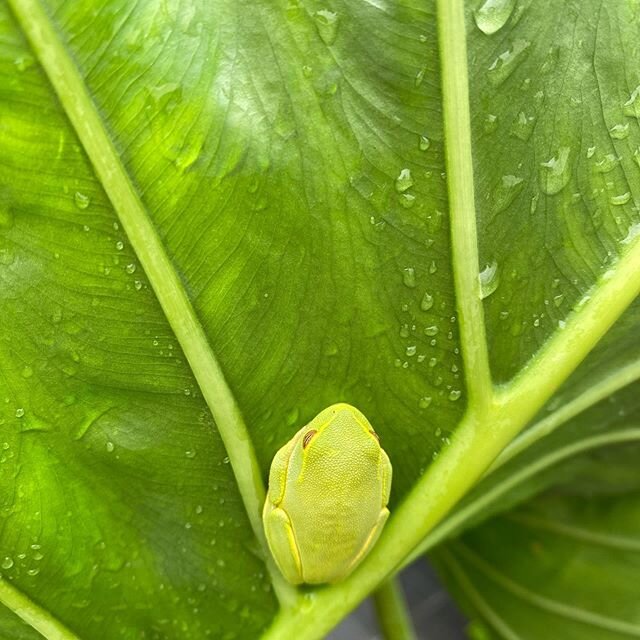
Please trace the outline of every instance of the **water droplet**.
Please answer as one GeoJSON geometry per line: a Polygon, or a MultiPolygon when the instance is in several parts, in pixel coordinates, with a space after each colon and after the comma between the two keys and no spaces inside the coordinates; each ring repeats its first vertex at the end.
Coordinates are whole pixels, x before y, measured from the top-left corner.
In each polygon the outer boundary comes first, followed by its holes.
{"type": "Polygon", "coordinates": [[[562,304],[564,300],[564,294],[561,294],[554,296],[553,300],[556,307],[560,307],[562,304]]]}
{"type": "Polygon", "coordinates": [[[415,272],[414,268],[410,267],[403,268],[403,283],[408,287],[413,289],[416,285],[416,281],[415,272]]]}
{"type": "Polygon", "coordinates": [[[196,451],[192,449],[185,451],[185,456],[190,459],[191,459],[195,458],[196,454],[196,451]]]}
{"type": "Polygon", "coordinates": [[[484,300],[485,299],[495,292],[499,285],[499,273],[497,261],[492,261],[491,264],[486,265],[484,269],[479,273],[480,299],[484,300]]]}
{"type": "Polygon", "coordinates": [[[431,309],[433,307],[434,301],[433,296],[431,295],[427,292],[425,292],[421,301],[420,306],[423,311],[427,311],[431,309]]]}
{"type": "Polygon", "coordinates": [[[588,159],[592,158],[595,153],[596,149],[596,146],[591,146],[587,148],[586,156],[588,159]]]}
{"type": "Polygon", "coordinates": [[[605,173],[609,172],[615,168],[618,164],[621,159],[614,154],[610,153],[604,156],[601,160],[596,161],[594,166],[596,171],[600,173],[605,173]]]}
{"type": "Polygon", "coordinates": [[[410,335],[408,323],[407,325],[406,323],[401,326],[400,331],[399,333],[401,337],[406,338],[410,335]]]}
{"type": "Polygon", "coordinates": [[[640,119],[640,85],[632,92],[628,101],[624,103],[623,107],[623,111],[624,115],[640,119]]]}
{"type": "Polygon", "coordinates": [[[424,396],[419,399],[419,403],[418,403],[420,408],[425,409],[429,407],[432,401],[432,398],[428,396],[424,396]]]}
{"type": "Polygon", "coordinates": [[[25,414],[25,410],[22,408],[17,408],[15,412],[15,416],[18,418],[22,418],[25,414]]]}
{"type": "Polygon", "coordinates": [[[433,325],[425,327],[424,331],[425,335],[429,336],[433,336],[437,335],[438,331],[438,327],[436,325],[433,325]]]}
{"type": "Polygon", "coordinates": [[[337,13],[324,9],[316,12],[315,17],[316,23],[319,35],[323,42],[327,45],[332,45],[336,39],[339,21],[339,17],[337,13]]]}
{"type": "Polygon", "coordinates": [[[618,206],[623,205],[629,202],[631,198],[631,193],[627,191],[622,194],[609,197],[610,204],[618,206]]]}
{"type": "Polygon", "coordinates": [[[528,141],[535,126],[536,120],[535,116],[529,116],[522,111],[521,110],[511,126],[510,133],[517,138],[523,141],[528,141]]]}
{"type": "Polygon", "coordinates": [[[570,156],[570,149],[564,146],[559,148],[557,155],[547,161],[540,164],[539,180],[542,191],[548,195],[553,195],[559,193],[568,183],[571,175],[570,156]]]}
{"type": "Polygon", "coordinates": [[[74,197],[74,201],[77,208],[82,210],[87,209],[90,203],[90,198],[86,195],[76,190],[74,197]]]}
{"type": "Polygon", "coordinates": [[[506,80],[526,57],[531,43],[522,39],[516,39],[511,48],[507,50],[495,59],[487,73],[487,77],[490,83],[494,86],[498,86],[506,80]]]}
{"type": "Polygon", "coordinates": [[[311,77],[313,73],[313,69],[311,66],[307,65],[303,65],[302,70],[302,72],[305,78],[309,78],[311,77]]]}
{"type": "Polygon", "coordinates": [[[620,140],[627,138],[629,134],[629,126],[628,122],[623,124],[617,124],[609,129],[609,133],[612,138],[620,140]]]}
{"type": "Polygon", "coordinates": [[[14,564],[14,562],[12,558],[8,556],[5,556],[2,561],[0,565],[1,568],[7,570],[12,568],[14,564]]]}
{"type": "Polygon", "coordinates": [[[484,120],[483,128],[485,133],[488,134],[492,133],[497,130],[498,124],[498,119],[497,115],[491,114],[487,114],[484,120]]]}
{"type": "Polygon", "coordinates": [[[406,355],[412,357],[410,356],[414,356],[416,354],[417,348],[415,345],[411,345],[406,347],[406,355]]]}
{"type": "Polygon", "coordinates": [[[115,446],[113,442],[109,441],[107,441],[105,447],[107,452],[111,453],[112,452],[115,450],[115,446]]]}
{"type": "Polygon", "coordinates": [[[125,269],[128,274],[133,274],[136,270],[136,265],[133,263],[129,263],[131,264],[126,265],[125,269]]]}
{"type": "Polygon", "coordinates": [[[417,88],[418,87],[422,84],[425,75],[427,71],[428,70],[426,66],[420,69],[417,73],[414,80],[414,84],[417,88]]]}
{"type": "Polygon", "coordinates": [[[512,13],[517,0],[485,0],[478,8],[474,10],[474,18],[477,26],[485,35],[490,35],[497,32],[505,25],[512,13]]]}
{"type": "Polygon", "coordinates": [[[626,237],[622,241],[623,244],[629,244],[637,238],[640,234],[640,223],[636,223],[638,224],[631,225],[628,229],[626,237]]]}
{"type": "Polygon", "coordinates": [[[455,390],[455,389],[450,391],[449,396],[449,400],[453,401],[457,401],[461,396],[461,391],[459,390],[455,390]]]}
{"type": "Polygon", "coordinates": [[[412,208],[414,206],[416,198],[415,196],[409,193],[403,193],[399,195],[398,199],[403,208],[408,209],[412,208]]]}
{"type": "Polygon", "coordinates": [[[512,175],[504,175],[493,193],[493,205],[492,210],[494,215],[507,209],[521,191],[524,185],[523,178],[512,175]]]}
{"type": "Polygon", "coordinates": [[[429,138],[426,136],[423,135],[419,136],[419,149],[422,151],[426,151],[429,149],[430,145],[431,144],[429,138]]]}
{"type": "Polygon", "coordinates": [[[395,186],[396,190],[400,193],[404,192],[410,188],[414,183],[411,175],[411,171],[407,168],[403,168],[395,181],[395,186]]]}

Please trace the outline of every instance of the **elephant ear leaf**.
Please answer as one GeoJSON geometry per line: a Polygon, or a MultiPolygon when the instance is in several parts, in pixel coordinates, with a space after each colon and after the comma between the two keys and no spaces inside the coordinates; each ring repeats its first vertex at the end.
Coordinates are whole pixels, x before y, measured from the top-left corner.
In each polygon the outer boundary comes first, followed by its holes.
{"type": "Polygon", "coordinates": [[[0,603],[0,630],[10,638],[107,638],[145,634],[152,638],[319,638],[407,558],[548,401],[555,420],[515,443],[490,483],[529,457],[548,453],[556,439],[584,436],[563,424],[606,396],[604,389],[624,385],[633,323],[616,325],[592,360],[610,364],[573,371],[625,310],[640,289],[639,166],[637,9],[630,3],[431,0],[427,2],[237,2],[10,0],[0,6],[0,603]],[[377,545],[352,576],[335,585],[302,592],[286,585],[266,550],[260,519],[267,473],[275,452],[318,412],[337,401],[351,403],[367,415],[395,467],[390,520],[377,545]],[[565,398],[575,411],[553,413],[565,398]]]}

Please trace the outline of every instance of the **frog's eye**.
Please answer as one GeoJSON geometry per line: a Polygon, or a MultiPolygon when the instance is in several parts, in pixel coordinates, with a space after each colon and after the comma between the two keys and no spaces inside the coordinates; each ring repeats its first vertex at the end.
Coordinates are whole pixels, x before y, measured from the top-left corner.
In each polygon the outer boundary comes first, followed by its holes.
{"type": "Polygon", "coordinates": [[[305,449],[306,448],[313,437],[317,432],[317,430],[311,430],[305,434],[302,443],[303,449],[305,449]]]}
{"type": "Polygon", "coordinates": [[[380,441],[380,439],[378,435],[375,431],[371,430],[370,431],[371,435],[373,435],[376,439],[379,443],[380,441]]]}

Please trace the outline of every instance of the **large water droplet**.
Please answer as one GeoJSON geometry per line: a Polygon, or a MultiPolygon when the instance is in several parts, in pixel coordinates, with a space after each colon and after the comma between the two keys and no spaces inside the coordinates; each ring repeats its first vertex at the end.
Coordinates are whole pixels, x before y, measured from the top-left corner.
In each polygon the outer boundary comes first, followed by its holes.
{"type": "Polygon", "coordinates": [[[404,167],[401,171],[395,181],[395,186],[396,190],[400,193],[404,192],[410,188],[414,183],[412,178],[410,169],[404,167]]]}
{"type": "Polygon", "coordinates": [[[514,200],[523,188],[523,178],[512,175],[504,175],[493,193],[493,205],[492,210],[494,214],[505,210],[514,200]]]}
{"type": "Polygon", "coordinates": [[[485,34],[490,35],[500,30],[506,23],[511,15],[516,2],[515,0],[484,0],[474,12],[474,17],[477,27],[485,34]]]}
{"type": "Polygon", "coordinates": [[[617,124],[609,129],[609,133],[612,138],[620,140],[627,138],[629,134],[629,123],[623,124],[617,124]]]}
{"type": "Polygon", "coordinates": [[[339,20],[338,14],[329,10],[324,9],[316,12],[315,17],[317,27],[320,37],[326,45],[332,45],[336,39],[339,20]]]}
{"type": "Polygon", "coordinates": [[[540,187],[545,194],[549,195],[553,195],[558,193],[566,186],[569,181],[571,173],[570,158],[570,151],[569,147],[560,147],[557,153],[554,157],[540,165],[539,178],[540,187]]]}
{"type": "Polygon", "coordinates": [[[624,115],[640,119],[640,86],[638,86],[632,93],[628,101],[624,103],[623,107],[623,111],[624,115]]]}
{"type": "Polygon", "coordinates": [[[479,273],[480,299],[485,299],[495,292],[499,285],[500,280],[499,275],[498,265],[496,261],[492,261],[491,264],[486,265],[484,269],[479,273]]]}
{"type": "Polygon", "coordinates": [[[489,81],[493,86],[497,86],[503,83],[526,57],[531,43],[522,39],[514,40],[512,47],[504,52],[495,59],[487,73],[487,77],[489,81]]]}
{"type": "Polygon", "coordinates": [[[413,289],[416,285],[415,269],[411,267],[403,268],[403,282],[406,286],[413,289]]]}
{"type": "Polygon", "coordinates": [[[627,191],[623,194],[611,196],[609,199],[610,203],[617,206],[623,205],[629,202],[631,198],[631,193],[627,191]]]}

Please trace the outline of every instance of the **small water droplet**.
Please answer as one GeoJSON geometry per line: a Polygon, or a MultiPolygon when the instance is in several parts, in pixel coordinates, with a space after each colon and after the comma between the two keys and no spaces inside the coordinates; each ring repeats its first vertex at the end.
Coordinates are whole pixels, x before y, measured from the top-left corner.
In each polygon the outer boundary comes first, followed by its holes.
{"type": "Polygon", "coordinates": [[[483,270],[479,274],[479,279],[480,299],[484,300],[485,299],[495,292],[499,285],[500,280],[499,275],[498,265],[496,261],[492,261],[491,264],[487,264],[483,270]]]}
{"type": "Polygon", "coordinates": [[[408,209],[412,208],[414,206],[416,198],[413,194],[407,193],[401,193],[398,198],[399,201],[403,208],[408,209]]]}
{"type": "Polygon", "coordinates": [[[416,281],[415,272],[414,268],[410,267],[403,268],[403,283],[408,287],[413,289],[416,285],[416,281]]]}
{"type": "Polygon", "coordinates": [[[185,451],[185,456],[190,459],[191,459],[195,458],[196,454],[196,451],[192,449],[190,449],[185,451]]]}
{"type": "Polygon", "coordinates": [[[459,390],[455,390],[455,389],[450,391],[449,396],[449,400],[453,401],[457,401],[461,396],[461,391],[459,390]]]}
{"type": "Polygon", "coordinates": [[[610,128],[609,131],[611,138],[621,140],[627,138],[629,134],[629,126],[628,122],[623,124],[617,124],[610,128]]]}
{"type": "Polygon", "coordinates": [[[117,241],[115,246],[118,251],[120,251],[124,249],[124,243],[121,241],[117,241]]]}
{"type": "Polygon", "coordinates": [[[113,442],[109,441],[107,441],[105,447],[107,452],[111,453],[112,452],[115,450],[115,446],[113,442]]]}
{"type": "Polygon", "coordinates": [[[599,173],[607,173],[614,169],[619,163],[620,160],[621,159],[614,154],[611,153],[607,154],[601,159],[595,162],[594,169],[599,173]]]}
{"type": "Polygon", "coordinates": [[[22,418],[25,414],[25,410],[22,408],[17,408],[15,412],[15,416],[18,418],[22,418]]]}
{"type": "Polygon", "coordinates": [[[431,143],[428,137],[424,135],[420,135],[422,136],[419,136],[419,149],[422,151],[427,151],[429,148],[431,143]]]}
{"type": "Polygon", "coordinates": [[[623,112],[625,116],[634,117],[640,119],[640,86],[638,86],[631,94],[627,102],[624,103],[623,108],[623,112]]]}
{"type": "Polygon", "coordinates": [[[125,269],[128,274],[133,274],[136,270],[136,265],[133,263],[129,263],[131,264],[126,265],[125,269]]]}
{"type": "Polygon", "coordinates": [[[427,292],[425,292],[422,299],[420,304],[420,308],[424,311],[430,310],[433,306],[434,302],[433,296],[427,292]]]}
{"type": "Polygon", "coordinates": [[[522,39],[516,39],[511,48],[505,51],[497,57],[489,68],[487,75],[490,84],[495,87],[501,85],[514,71],[517,67],[526,57],[531,43],[522,39]]]}
{"type": "Polygon", "coordinates": [[[517,0],[485,0],[473,13],[477,27],[486,35],[490,35],[497,32],[505,25],[512,13],[517,0]]]}
{"type": "Polygon", "coordinates": [[[437,326],[436,325],[433,325],[425,327],[424,331],[425,335],[429,336],[433,336],[437,335],[438,331],[439,331],[437,326]]]}
{"type": "Polygon", "coordinates": [[[484,120],[483,127],[485,133],[488,134],[492,133],[497,130],[498,124],[498,119],[497,115],[493,114],[487,114],[484,120]]]}
{"type": "Polygon", "coordinates": [[[8,556],[5,556],[2,561],[0,565],[1,568],[7,570],[12,568],[14,564],[14,562],[12,558],[8,556]]]}
{"type": "Polygon", "coordinates": [[[397,192],[402,193],[409,189],[414,183],[412,178],[410,169],[404,167],[401,171],[395,181],[395,187],[397,192]]]}
{"type": "Polygon", "coordinates": [[[552,195],[559,193],[568,183],[571,175],[570,156],[570,149],[564,146],[559,148],[557,154],[549,160],[540,164],[539,181],[540,187],[545,194],[552,195]]]}
{"type": "Polygon", "coordinates": [[[87,209],[90,203],[90,198],[86,195],[78,191],[76,191],[74,195],[74,201],[77,208],[82,210],[87,209]]]}
{"type": "Polygon", "coordinates": [[[424,396],[419,399],[419,403],[418,403],[420,408],[425,409],[429,407],[432,401],[432,398],[428,396],[424,396]]]}
{"type": "Polygon", "coordinates": [[[564,294],[560,294],[553,297],[553,300],[556,307],[560,307],[562,304],[564,300],[564,294]]]}
{"type": "Polygon", "coordinates": [[[327,45],[332,45],[335,41],[337,34],[339,19],[338,13],[325,9],[316,12],[315,17],[316,23],[319,35],[323,42],[327,45]]]}
{"type": "Polygon", "coordinates": [[[627,191],[623,194],[611,196],[609,199],[610,203],[617,206],[623,205],[629,202],[631,198],[631,193],[627,191]]]}
{"type": "Polygon", "coordinates": [[[523,178],[512,175],[503,175],[493,194],[493,203],[492,212],[496,214],[507,209],[521,191],[524,185],[523,178]]]}
{"type": "Polygon", "coordinates": [[[415,356],[417,349],[418,348],[414,345],[411,345],[406,347],[406,355],[412,357],[410,356],[415,356]]]}
{"type": "Polygon", "coordinates": [[[415,87],[419,87],[422,83],[424,79],[424,77],[428,69],[426,66],[420,69],[416,74],[415,78],[414,79],[414,83],[415,87]]]}
{"type": "Polygon", "coordinates": [[[518,115],[511,125],[510,133],[517,138],[523,141],[528,141],[535,126],[536,120],[535,116],[525,114],[524,111],[520,111],[518,115]]]}

